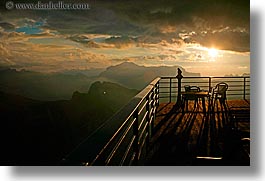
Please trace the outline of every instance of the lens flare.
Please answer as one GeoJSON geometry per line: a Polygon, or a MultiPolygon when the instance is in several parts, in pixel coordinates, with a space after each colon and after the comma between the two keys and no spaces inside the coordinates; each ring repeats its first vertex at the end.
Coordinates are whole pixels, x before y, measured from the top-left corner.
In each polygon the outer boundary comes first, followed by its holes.
{"type": "Polygon", "coordinates": [[[217,57],[218,53],[218,50],[214,48],[212,48],[208,50],[208,55],[213,58],[217,57]]]}

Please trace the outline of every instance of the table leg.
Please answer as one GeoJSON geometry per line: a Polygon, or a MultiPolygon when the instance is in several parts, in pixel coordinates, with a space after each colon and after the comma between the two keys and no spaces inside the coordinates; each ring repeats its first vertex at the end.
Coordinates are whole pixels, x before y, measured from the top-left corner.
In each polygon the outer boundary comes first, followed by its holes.
{"type": "Polygon", "coordinates": [[[205,98],[203,96],[202,101],[203,113],[206,114],[206,109],[205,102],[205,98]]]}

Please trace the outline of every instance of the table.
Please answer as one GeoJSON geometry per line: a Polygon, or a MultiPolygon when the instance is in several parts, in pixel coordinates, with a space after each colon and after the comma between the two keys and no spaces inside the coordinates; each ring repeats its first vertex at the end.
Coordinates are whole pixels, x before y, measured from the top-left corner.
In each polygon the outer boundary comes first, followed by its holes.
{"type": "Polygon", "coordinates": [[[192,97],[196,99],[197,99],[201,98],[202,100],[202,102],[203,112],[206,113],[205,98],[209,97],[210,96],[208,91],[185,91],[186,92],[181,92],[181,94],[185,100],[186,99],[189,100],[188,96],[189,97],[192,97]]]}

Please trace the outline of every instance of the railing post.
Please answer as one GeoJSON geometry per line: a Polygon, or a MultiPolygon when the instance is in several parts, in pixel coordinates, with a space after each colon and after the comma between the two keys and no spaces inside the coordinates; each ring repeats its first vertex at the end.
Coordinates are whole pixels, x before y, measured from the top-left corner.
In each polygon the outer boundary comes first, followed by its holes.
{"type": "Polygon", "coordinates": [[[156,96],[157,100],[157,105],[156,105],[158,108],[159,104],[159,82],[157,82],[156,86],[156,90],[157,98],[156,96]]]}
{"type": "Polygon", "coordinates": [[[136,166],[138,162],[139,152],[139,136],[138,125],[139,127],[138,118],[138,110],[139,112],[138,108],[137,108],[134,113],[133,116],[133,117],[135,120],[133,127],[133,133],[135,137],[134,144],[133,142],[133,147],[135,154],[135,159],[134,157],[135,164],[136,166]]]}
{"type": "Polygon", "coordinates": [[[146,106],[146,110],[147,116],[146,117],[146,121],[148,124],[147,131],[148,135],[147,140],[147,144],[148,146],[151,139],[151,135],[152,131],[151,131],[150,116],[149,118],[150,110],[149,102],[150,104],[149,99],[150,93],[149,93],[146,98],[146,102],[147,102],[146,106]]]}
{"type": "Polygon", "coordinates": [[[171,94],[172,84],[171,86],[172,82],[172,78],[170,78],[170,86],[169,90],[170,88],[169,92],[170,96],[169,94],[170,98],[169,102],[171,103],[171,94]]]}
{"type": "Polygon", "coordinates": [[[151,100],[152,104],[151,105],[151,109],[149,109],[153,111],[149,112],[152,114],[150,115],[152,119],[150,119],[151,125],[151,130],[155,129],[154,128],[154,118],[155,112],[154,111],[156,104],[156,99],[155,88],[154,86],[152,93],[151,100]]]}
{"type": "Polygon", "coordinates": [[[244,84],[243,97],[244,101],[246,99],[246,95],[245,97],[246,93],[246,77],[244,77],[244,84]]]}
{"type": "Polygon", "coordinates": [[[176,77],[178,80],[178,90],[177,101],[176,105],[177,103],[177,106],[181,106],[181,81],[183,77],[182,75],[182,71],[178,68],[178,73],[176,77]]]}
{"type": "Polygon", "coordinates": [[[211,79],[213,78],[209,77],[209,90],[207,91],[211,92],[211,79]]]}

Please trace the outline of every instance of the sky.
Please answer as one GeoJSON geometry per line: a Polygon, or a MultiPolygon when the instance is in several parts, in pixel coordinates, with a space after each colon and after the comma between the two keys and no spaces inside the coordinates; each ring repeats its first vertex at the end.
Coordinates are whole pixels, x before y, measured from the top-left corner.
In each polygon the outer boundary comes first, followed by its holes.
{"type": "MultiPolygon", "coordinates": [[[[90,5],[90,9],[84,10],[23,10],[13,9],[8,11],[5,7],[5,2],[1,2],[0,15],[0,66],[44,72],[60,72],[73,69],[81,69],[104,68],[127,61],[146,66],[181,66],[188,71],[199,73],[204,76],[240,75],[250,72],[250,6],[248,0],[139,0],[116,0],[112,1],[104,0],[92,0],[84,1],[79,0],[74,2],[86,2],[90,5]]],[[[26,0],[25,2],[33,3],[33,0],[26,0]]]]}

